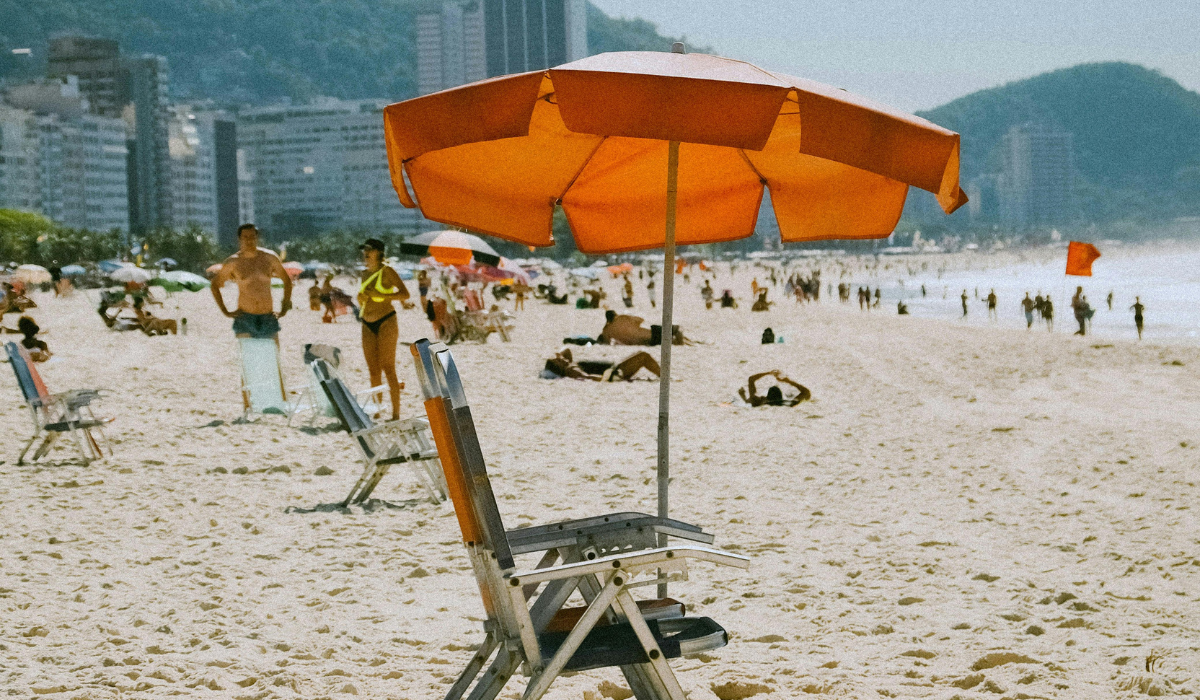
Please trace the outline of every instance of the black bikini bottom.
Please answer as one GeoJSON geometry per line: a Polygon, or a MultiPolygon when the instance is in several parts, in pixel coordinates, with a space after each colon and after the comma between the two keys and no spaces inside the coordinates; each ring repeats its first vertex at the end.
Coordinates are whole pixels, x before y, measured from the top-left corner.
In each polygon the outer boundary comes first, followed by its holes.
{"type": "Polygon", "coordinates": [[[396,316],[396,312],[393,310],[381,318],[374,321],[361,320],[364,326],[374,335],[378,335],[383,324],[390,319],[396,316]]]}

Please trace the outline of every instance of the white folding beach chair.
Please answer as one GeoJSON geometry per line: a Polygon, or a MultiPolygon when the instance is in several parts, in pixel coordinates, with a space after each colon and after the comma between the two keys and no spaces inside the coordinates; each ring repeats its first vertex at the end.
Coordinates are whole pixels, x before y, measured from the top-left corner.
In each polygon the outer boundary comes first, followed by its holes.
{"type": "MultiPolygon", "coordinates": [[[[337,418],[338,414],[320,385],[323,379],[340,378],[336,369],[323,360],[319,359],[306,364],[309,383],[288,406],[289,426],[297,415],[308,415],[307,426],[312,427],[318,417],[337,418]]],[[[356,401],[369,416],[384,410],[383,394],[388,388],[384,385],[352,392],[356,401]]]]}
{"type": "MultiPolygon", "coordinates": [[[[423,417],[375,424],[340,379],[333,376],[320,381],[320,385],[331,406],[362,452],[364,464],[363,472],[343,502],[343,506],[365,502],[392,465],[404,463],[409,465],[414,475],[426,490],[432,502],[439,504],[446,499],[446,489],[437,449],[433,442],[428,421],[423,417]]],[[[329,368],[323,360],[318,359],[313,363],[318,374],[326,376],[329,368]]]]}
{"type": "Polygon", "coordinates": [[[276,339],[239,338],[244,417],[252,413],[285,415],[289,413],[290,405],[286,394],[276,339]]]}
{"type": "Polygon", "coordinates": [[[727,644],[726,630],[708,617],[686,617],[684,605],[671,599],[633,600],[630,589],[686,578],[689,560],[747,568],[747,558],[696,545],[656,547],[659,534],[710,542],[712,538],[690,525],[639,514],[620,514],[543,526],[524,536],[523,530],[505,531],[489,481],[470,410],[450,351],[422,340],[412,346],[427,413],[442,462],[447,486],[483,600],[485,640],[446,694],[447,700],[458,700],[468,693],[471,700],[492,700],[518,670],[530,677],[523,700],[541,699],[559,674],[613,666],[620,667],[638,700],[685,700],[685,695],[666,659],[699,654],[727,644]],[[514,561],[516,553],[545,552],[535,568],[519,569],[514,561]],[[582,598],[583,606],[564,607],[575,594],[582,598]]]}

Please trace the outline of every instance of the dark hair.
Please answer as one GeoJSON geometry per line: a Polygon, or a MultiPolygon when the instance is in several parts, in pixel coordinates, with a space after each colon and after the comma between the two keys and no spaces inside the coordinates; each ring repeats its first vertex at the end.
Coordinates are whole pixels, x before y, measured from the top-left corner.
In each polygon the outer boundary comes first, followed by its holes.
{"type": "Polygon", "coordinates": [[[33,337],[40,331],[40,328],[36,322],[29,316],[21,316],[18,321],[17,325],[19,332],[23,335],[33,337]]]}
{"type": "Polygon", "coordinates": [[[771,386],[766,393],[766,401],[768,405],[778,406],[783,404],[784,400],[782,391],[779,386],[771,386]]]}
{"type": "Polygon", "coordinates": [[[253,230],[257,232],[257,229],[255,225],[251,223],[246,223],[239,226],[237,230],[237,235],[240,240],[243,231],[248,230],[253,230]]]}
{"type": "Polygon", "coordinates": [[[606,322],[611,322],[617,317],[617,313],[614,310],[608,309],[605,314],[606,322]]]}

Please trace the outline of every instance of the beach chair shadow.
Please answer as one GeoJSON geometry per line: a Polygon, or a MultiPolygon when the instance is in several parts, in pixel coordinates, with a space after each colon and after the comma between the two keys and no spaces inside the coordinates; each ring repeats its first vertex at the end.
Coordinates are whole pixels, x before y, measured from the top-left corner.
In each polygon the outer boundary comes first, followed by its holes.
{"type": "Polygon", "coordinates": [[[329,373],[330,369],[325,361],[319,359],[313,362],[319,375],[328,377],[320,381],[321,388],[345,430],[349,433],[362,453],[364,470],[343,502],[343,506],[364,503],[394,464],[407,464],[434,504],[439,504],[446,499],[445,484],[436,448],[426,418],[416,418],[375,424],[359,404],[341,379],[329,373]]]}
{"type": "Polygon", "coordinates": [[[532,700],[542,697],[561,673],[619,666],[638,700],[685,700],[685,695],[666,660],[716,649],[728,643],[725,629],[707,617],[685,617],[685,606],[671,598],[634,600],[630,589],[686,578],[689,560],[746,568],[748,558],[697,545],[663,546],[667,536],[708,544],[714,539],[694,525],[636,513],[621,513],[506,532],[492,491],[471,414],[452,355],[443,345],[421,340],[412,346],[427,413],[445,473],[448,489],[487,614],[484,641],[446,695],[447,700],[459,700],[470,690],[470,698],[494,698],[519,669],[531,678],[522,698],[532,700]],[[518,569],[514,556],[542,552],[535,568],[518,569]],[[565,607],[576,593],[587,605],[565,607]]]}
{"type": "Polygon", "coordinates": [[[30,411],[34,427],[33,434],[21,450],[17,463],[23,464],[27,453],[40,438],[42,442],[32,456],[33,461],[38,461],[48,453],[60,436],[70,434],[85,464],[104,457],[106,451],[111,456],[112,451],[101,429],[112,419],[99,419],[93,414],[90,404],[100,396],[97,390],[75,390],[59,394],[50,394],[25,348],[17,343],[5,343],[6,354],[15,374],[25,402],[30,411]]]}

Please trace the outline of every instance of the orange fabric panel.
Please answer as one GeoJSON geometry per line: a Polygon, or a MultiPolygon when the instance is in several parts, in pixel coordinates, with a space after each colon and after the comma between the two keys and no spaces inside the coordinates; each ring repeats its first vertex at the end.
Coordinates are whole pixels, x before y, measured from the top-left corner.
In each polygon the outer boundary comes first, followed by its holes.
{"type": "Polygon", "coordinates": [[[439,454],[448,490],[465,543],[482,543],[482,531],[476,519],[468,491],[465,484],[465,477],[448,421],[445,403],[442,397],[436,396],[424,402],[430,426],[439,454]]]}
{"type": "Polygon", "coordinates": [[[899,219],[909,186],[901,182],[844,164],[796,152],[808,134],[797,115],[781,116],[767,147],[759,152],[745,152],[746,159],[767,181],[771,194],[771,201],[784,242],[795,242],[832,239],[854,239],[881,238],[890,235],[899,219]]]}
{"type": "Polygon", "coordinates": [[[1068,252],[1066,266],[1066,274],[1077,276],[1092,276],[1091,268],[1094,261],[1102,255],[1093,244],[1071,241],[1068,246],[1068,252]]]}
{"type": "Polygon", "coordinates": [[[530,245],[545,246],[552,244],[552,218],[555,204],[602,141],[598,136],[572,133],[566,129],[555,106],[544,100],[539,100],[527,136],[467,144],[428,153],[407,162],[407,171],[423,214],[428,219],[530,245]]]}
{"type": "Polygon", "coordinates": [[[544,76],[542,70],[495,78],[389,105],[384,110],[385,129],[392,146],[389,156],[394,171],[401,162],[429,152],[469,143],[522,136],[528,132],[530,119],[544,76]]]}
{"type": "Polygon", "coordinates": [[[22,344],[17,344],[18,351],[27,366],[28,371],[38,393],[39,398],[46,404],[49,402],[50,394],[34,363],[28,350],[22,344]]]}
{"type": "MultiPolygon", "coordinates": [[[[587,253],[610,253],[663,247],[665,240],[667,162],[668,143],[662,141],[611,137],[601,145],[562,201],[578,250],[587,253]]],[[[680,145],[677,199],[676,241],[678,246],[740,239],[752,235],[763,193],[762,183],[736,149],[686,143],[680,145]]]]}
{"type": "Polygon", "coordinates": [[[771,74],[747,64],[702,54],[683,55],[654,52],[632,52],[591,57],[549,71],[565,123],[575,132],[665,140],[759,150],[766,141],[789,88],[771,74]]]}

